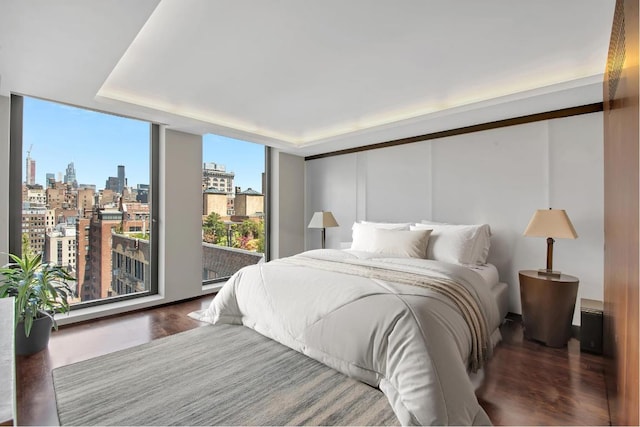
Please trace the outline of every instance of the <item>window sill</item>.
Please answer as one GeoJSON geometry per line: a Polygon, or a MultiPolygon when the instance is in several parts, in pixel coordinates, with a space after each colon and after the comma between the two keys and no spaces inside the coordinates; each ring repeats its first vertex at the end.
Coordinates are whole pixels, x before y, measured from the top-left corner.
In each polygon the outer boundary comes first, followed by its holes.
{"type": "MultiPolygon", "coordinates": [[[[94,320],[113,315],[122,314],[142,309],[149,308],[177,301],[170,301],[161,295],[153,295],[142,297],[100,305],[74,310],[66,314],[56,314],[55,318],[59,326],[68,325],[85,321],[94,320]]],[[[218,292],[224,284],[224,282],[202,286],[202,296],[218,292]]]]}

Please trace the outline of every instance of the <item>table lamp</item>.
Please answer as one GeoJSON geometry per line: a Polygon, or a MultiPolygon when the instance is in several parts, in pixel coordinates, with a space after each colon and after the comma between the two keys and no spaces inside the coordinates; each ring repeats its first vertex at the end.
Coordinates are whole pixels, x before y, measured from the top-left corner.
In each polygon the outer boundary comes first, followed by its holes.
{"type": "Polygon", "coordinates": [[[325,247],[325,229],[329,227],[335,227],[339,226],[336,220],[330,211],[322,211],[318,212],[315,212],[307,228],[322,228],[322,249],[326,248],[325,247]]]}
{"type": "Polygon", "coordinates": [[[538,275],[556,277],[560,277],[561,271],[553,271],[552,267],[554,238],[565,238],[574,239],[578,237],[576,232],[565,210],[552,209],[546,210],[537,210],[531,219],[524,233],[524,236],[533,237],[547,237],[547,254],[546,269],[542,270],[538,270],[538,275]]]}

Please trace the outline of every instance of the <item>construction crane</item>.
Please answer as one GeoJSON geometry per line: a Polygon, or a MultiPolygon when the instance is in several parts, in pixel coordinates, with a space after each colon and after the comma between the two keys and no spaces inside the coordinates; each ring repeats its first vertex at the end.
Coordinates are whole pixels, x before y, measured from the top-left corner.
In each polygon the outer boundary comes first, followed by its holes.
{"type": "Polygon", "coordinates": [[[33,146],[33,145],[32,143],[27,151],[27,158],[30,158],[30,154],[32,150],[33,146]]]}

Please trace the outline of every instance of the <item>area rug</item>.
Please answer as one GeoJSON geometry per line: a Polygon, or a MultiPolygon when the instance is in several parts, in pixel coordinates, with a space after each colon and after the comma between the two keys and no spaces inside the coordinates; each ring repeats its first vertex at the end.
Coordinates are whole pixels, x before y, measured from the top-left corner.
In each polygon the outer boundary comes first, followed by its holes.
{"type": "Polygon", "coordinates": [[[55,369],[52,373],[60,425],[363,425],[390,425],[398,423],[384,395],[378,390],[349,378],[326,366],[242,326],[221,325],[201,327],[135,347],[55,369]]]}

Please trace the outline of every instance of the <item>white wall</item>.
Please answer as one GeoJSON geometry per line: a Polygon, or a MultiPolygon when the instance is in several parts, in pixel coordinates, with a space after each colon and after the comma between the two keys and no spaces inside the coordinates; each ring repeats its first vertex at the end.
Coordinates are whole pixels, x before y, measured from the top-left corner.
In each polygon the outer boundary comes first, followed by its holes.
{"type": "Polygon", "coordinates": [[[305,225],[304,220],[304,189],[305,163],[304,158],[284,153],[276,149],[271,149],[271,210],[269,218],[271,229],[269,240],[271,252],[271,258],[275,259],[292,255],[302,252],[304,248],[305,225]]]}
{"type": "Polygon", "coordinates": [[[160,230],[159,253],[159,292],[167,302],[202,295],[202,233],[201,229],[202,217],[202,136],[167,129],[161,136],[160,145],[160,189],[161,193],[159,226],[160,230]]]}
{"type": "MultiPolygon", "coordinates": [[[[490,223],[493,233],[489,261],[498,267],[500,278],[510,286],[510,311],[520,313],[518,270],[545,268],[546,244],[544,239],[526,238],[521,235],[534,211],[548,207],[566,209],[579,235],[577,240],[557,239],[554,249],[554,268],[581,278],[578,298],[603,299],[603,123],[602,112],[538,122],[428,141],[315,160],[307,161],[305,222],[309,220],[314,211],[323,209],[332,211],[340,225],[339,229],[327,229],[327,247],[339,247],[341,242],[351,241],[351,225],[355,220],[402,221],[416,221],[428,219],[458,223],[490,223]]],[[[307,229],[307,249],[320,247],[320,236],[307,229]]],[[[573,322],[579,325],[579,300],[573,322]]]]}
{"type": "Polygon", "coordinates": [[[0,265],[4,265],[8,260],[5,254],[8,253],[8,218],[9,214],[7,201],[9,200],[9,137],[10,115],[10,97],[0,96],[0,265]]]}

